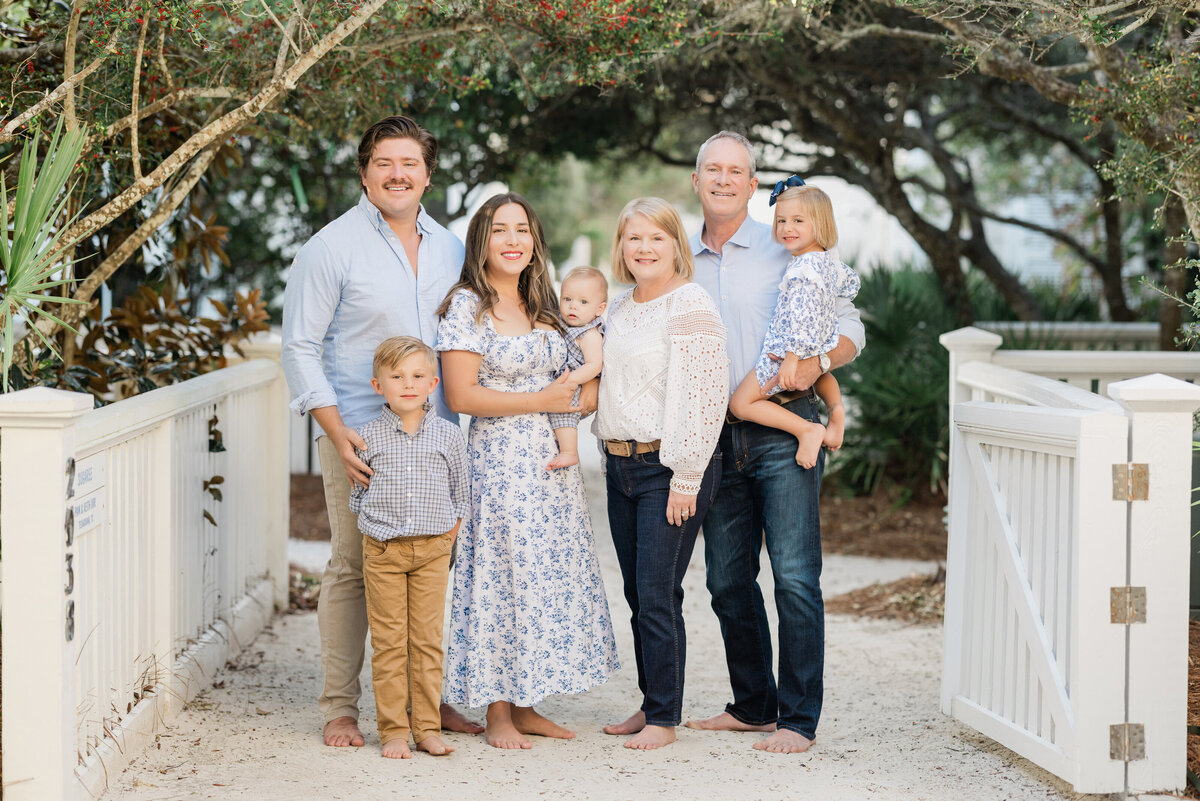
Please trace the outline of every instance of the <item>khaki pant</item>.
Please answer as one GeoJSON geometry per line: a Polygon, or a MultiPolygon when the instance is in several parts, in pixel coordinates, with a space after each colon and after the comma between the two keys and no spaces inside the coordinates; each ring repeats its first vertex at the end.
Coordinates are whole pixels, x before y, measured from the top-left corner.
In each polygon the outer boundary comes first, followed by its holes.
{"type": "Polygon", "coordinates": [[[378,728],[381,744],[396,739],[408,740],[410,716],[406,713],[411,703],[411,732],[414,743],[439,734],[443,652],[442,647],[443,619],[452,545],[451,535],[416,538],[401,538],[383,542],[364,535],[362,541],[367,612],[372,640],[372,681],[376,698],[378,728]]]}
{"type": "Polygon", "coordinates": [[[318,438],[318,449],[331,532],[332,547],[330,560],[322,578],[318,606],[318,614],[324,682],[319,707],[326,723],[338,717],[347,716],[358,719],[361,688],[359,678],[363,664],[368,627],[362,570],[362,536],[357,525],[357,516],[349,510],[350,487],[341,460],[328,435],[318,438]]]}

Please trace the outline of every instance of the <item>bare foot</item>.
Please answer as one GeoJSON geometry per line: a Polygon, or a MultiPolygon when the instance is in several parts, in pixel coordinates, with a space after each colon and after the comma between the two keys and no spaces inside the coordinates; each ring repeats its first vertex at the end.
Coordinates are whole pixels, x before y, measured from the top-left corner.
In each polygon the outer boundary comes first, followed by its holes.
{"type": "Polygon", "coordinates": [[[769,736],[753,744],[754,749],[776,753],[802,753],[808,751],[814,742],[794,731],[786,729],[779,729],[769,736]]]}
{"type": "Polygon", "coordinates": [[[645,728],[645,714],[641,709],[622,722],[618,723],[605,725],[602,729],[604,733],[612,735],[626,735],[635,734],[645,728]]]}
{"type": "Polygon", "coordinates": [[[829,450],[837,450],[843,445],[845,426],[844,420],[845,416],[844,407],[839,404],[831,409],[822,444],[829,450]]]}
{"type": "Polygon", "coordinates": [[[408,745],[407,739],[395,738],[384,743],[382,747],[382,755],[387,758],[398,759],[412,759],[412,754],[408,745]]]}
{"type": "Polygon", "coordinates": [[[735,718],[729,712],[723,712],[715,716],[700,720],[688,720],[685,725],[689,728],[701,730],[720,731],[766,732],[773,732],[777,729],[775,723],[756,725],[743,723],[735,718]]]}
{"type": "Polygon", "coordinates": [[[478,734],[483,732],[484,728],[477,723],[469,719],[449,704],[443,702],[440,706],[441,729],[448,731],[470,734],[478,734]]]}
{"type": "Polygon", "coordinates": [[[417,742],[416,746],[418,750],[424,751],[434,756],[442,756],[447,755],[456,750],[455,746],[450,745],[446,743],[437,735],[431,735],[417,742]]]}
{"type": "Polygon", "coordinates": [[[655,725],[646,725],[639,733],[632,737],[623,744],[625,748],[640,750],[653,750],[675,742],[676,738],[674,727],[667,727],[655,725]]]}
{"type": "Polygon", "coordinates": [[[825,434],[825,426],[814,423],[810,427],[806,427],[805,432],[798,437],[799,445],[796,455],[796,460],[799,465],[806,468],[811,468],[816,465],[817,459],[825,434]]]}
{"type": "Polygon", "coordinates": [[[576,737],[575,733],[551,721],[538,713],[531,707],[521,707],[513,705],[511,716],[511,720],[516,729],[523,734],[530,734],[561,739],[572,739],[576,737]]]}
{"type": "Polygon", "coordinates": [[[578,452],[574,452],[564,451],[559,454],[547,464],[547,470],[551,471],[579,464],[578,452]]]}
{"type": "Polygon", "coordinates": [[[488,706],[487,715],[487,724],[485,730],[485,738],[488,744],[494,747],[504,749],[532,749],[532,743],[522,735],[514,725],[512,718],[512,705],[507,702],[494,702],[488,706]]]}
{"type": "Polygon", "coordinates": [[[325,746],[344,747],[351,746],[360,747],[364,745],[364,739],[355,718],[348,716],[341,716],[326,723],[323,733],[325,746]]]}

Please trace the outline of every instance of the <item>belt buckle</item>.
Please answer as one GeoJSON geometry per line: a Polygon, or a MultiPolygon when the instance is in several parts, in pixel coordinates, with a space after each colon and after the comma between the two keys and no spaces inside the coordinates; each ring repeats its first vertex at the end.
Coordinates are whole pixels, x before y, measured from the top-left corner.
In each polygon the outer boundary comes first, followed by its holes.
{"type": "Polygon", "coordinates": [[[609,440],[606,443],[606,449],[609,454],[621,457],[629,457],[633,455],[633,446],[629,441],[609,440]]]}

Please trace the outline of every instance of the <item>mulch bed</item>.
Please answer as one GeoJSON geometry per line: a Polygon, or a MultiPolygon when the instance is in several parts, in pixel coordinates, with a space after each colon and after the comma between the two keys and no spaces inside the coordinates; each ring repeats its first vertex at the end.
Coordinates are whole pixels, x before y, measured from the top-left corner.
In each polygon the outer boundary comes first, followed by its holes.
{"type": "Polygon", "coordinates": [[[882,488],[871,495],[851,497],[822,496],[820,506],[823,552],[830,553],[934,561],[944,561],[946,553],[945,499],[940,496],[916,496],[906,499],[898,490],[882,488]]]}
{"type": "Polygon", "coordinates": [[[945,580],[944,571],[939,569],[935,575],[913,575],[885,584],[876,584],[824,600],[826,613],[852,615],[895,620],[913,624],[941,625],[942,621],[945,595],[945,580]]]}
{"type": "Polygon", "coordinates": [[[290,480],[290,538],[304,540],[329,540],[331,536],[327,513],[322,479],[320,475],[292,474],[290,480]]]}

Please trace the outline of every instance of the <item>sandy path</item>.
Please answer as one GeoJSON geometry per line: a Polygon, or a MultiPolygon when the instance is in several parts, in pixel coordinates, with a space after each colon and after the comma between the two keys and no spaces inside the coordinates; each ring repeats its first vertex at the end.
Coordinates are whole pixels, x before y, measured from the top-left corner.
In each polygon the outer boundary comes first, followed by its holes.
{"type": "MultiPolygon", "coordinates": [[[[816,747],[806,755],[769,755],[750,748],[758,735],[696,732],[681,728],[678,743],[655,752],[632,752],[598,729],[603,723],[623,718],[636,707],[636,683],[628,624],[615,557],[608,538],[597,458],[585,449],[585,465],[598,544],[624,668],[605,685],[581,696],[549,699],[539,710],[579,732],[576,741],[536,740],[532,751],[504,752],[487,747],[480,736],[448,735],[459,750],[447,759],[383,760],[379,755],[371,694],[365,695],[362,721],[368,745],[358,750],[323,747],[315,701],[321,684],[316,614],[282,615],[159,739],[159,747],[144,753],[116,780],[106,798],[123,801],[254,798],[263,800],[423,798],[506,799],[763,799],[793,796],[815,799],[967,800],[971,799],[1079,799],[1065,783],[939,713],[941,629],[835,616],[828,617],[825,707],[816,747]]],[[[701,717],[722,710],[729,689],[719,632],[703,583],[703,559],[698,546],[685,585],[689,655],[684,717],[701,717]]],[[[921,563],[832,556],[826,562],[824,585],[828,595],[924,569],[921,563]]]]}

